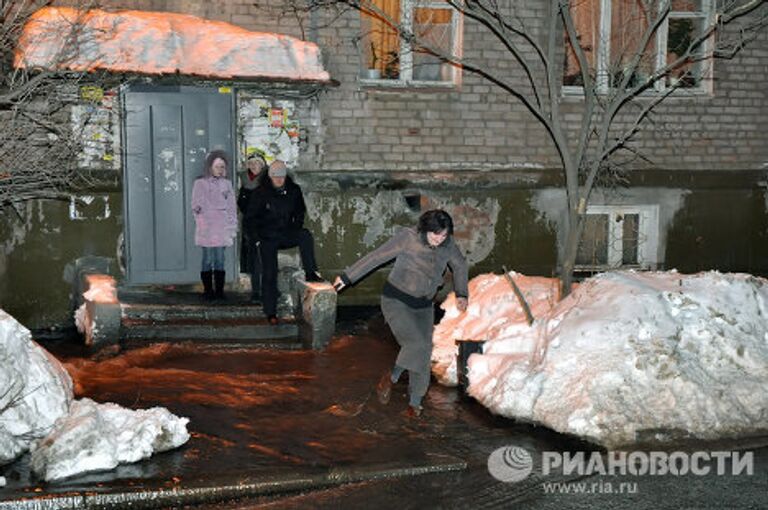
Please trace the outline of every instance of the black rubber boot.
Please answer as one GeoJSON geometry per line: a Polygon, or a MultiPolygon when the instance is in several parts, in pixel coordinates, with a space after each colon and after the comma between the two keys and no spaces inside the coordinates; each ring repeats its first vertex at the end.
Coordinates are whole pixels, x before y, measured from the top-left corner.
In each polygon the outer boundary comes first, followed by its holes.
{"type": "Polygon", "coordinates": [[[225,271],[219,271],[217,270],[213,272],[215,287],[215,299],[220,300],[225,300],[224,291],[225,275],[225,271]]]}
{"type": "Polygon", "coordinates": [[[203,271],[200,273],[204,291],[203,296],[203,300],[210,301],[214,299],[213,282],[213,275],[212,271],[203,271]]]}

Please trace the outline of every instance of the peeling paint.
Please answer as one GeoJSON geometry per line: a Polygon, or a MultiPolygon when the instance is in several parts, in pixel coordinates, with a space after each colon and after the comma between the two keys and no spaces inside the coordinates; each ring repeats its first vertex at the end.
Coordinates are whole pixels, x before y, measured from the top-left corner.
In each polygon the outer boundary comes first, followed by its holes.
{"type": "MultiPolygon", "coordinates": [[[[445,161],[421,161],[417,163],[402,163],[397,166],[397,172],[407,172],[422,173],[434,171],[461,171],[470,170],[490,173],[497,171],[539,171],[547,169],[547,165],[528,161],[503,163],[483,162],[473,162],[469,164],[464,161],[457,162],[445,161]]],[[[362,169],[367,170],[382,170],[382,165],[380,161],[373,160],[365,162],[353,161],[355,162],[334,161],[334,170],[345,170],[358,171],[362,169]]],[[[534,184],[539,181],[539,177],[535,175],[526,176],[522,175],[520,181],[534,184]]]]}
{"type": "Polygon", "coordinates": [[[165,148],[159,152],[157,157],[159,174],[163,177],[163,191],[166,193],[177,193],[180,189],[179,179],[181,174],[176,153],[172,148],[165,148]]]}
{"type": "Polygon", "coordinates": [[[21,219],[14,217],[9,219],[6,223],[10,228],[7,236],[4,241],[0,244],[0,277],[4,277],[7,271],[8,265],[8,258],[18,246],[24,245],[28,234],[33,230],[33,209],[37,208],[38,217],[43,217],[42,204],[38,202],[27,202],[21,214],[21,219]]]}
{"type": "Polygon", "coordinates": [[[351,198],[351,205],[353,209],[353,223],[365,225],[366,229],[362,237],[362,243],[367,247],[373,247],[381,239],[392,235],[396,227],[392,223],[392,218],[406,211],[405,202],[402,192],[382,191],[371,197],[367,196],[356,196],[351,198]]]}
{"type": "MultiPolygon", "coordinates": [[[[319,225],[323,235],[333,232],[341,242],[345,237],[347,230],[340,219],[344,210],[351,209],[351,224],[364,227],[360,243],[367,248],[373,248],[390,237],[398,226],[413,225],[419,213],[410,210],[405,199],[404,192],[381,190],[374,194],[365,194],[350,196],[342,194],[333,195],[311,192],[306,194],[308,216],[319,225]]],[[[471,265],[483,260],[493,251],[496,240],[495,230],[501,208],[499,201],[495,198],[478,199],[471,197],[457,199],[453,196],[431,195],[427,197],[422,195],[421,211],[436,208],[443,208],[453,217],[455,228],[454,236],[471,265]]],[[[337,256],[347,255],[338,251],[337,256]]]]}
{"type": "Polygon", "coordinates": [[[329,233],[332,227],[336,227],[339,235],[343,237],[343,227],[338,230],[338,217],[341,213],[341,204],[342,198],[338,196],[329,196],[315,192],[304,193],[308,216],[320,224],[321,232],[325,235],[329,233]]]}
{"type": "Polygon", "coordinates": [[[764,188],[762,192],[763,196],[764,206],[764,210],[767,211],[768,211],[768,188],[764,188]]]}
{"type": "Polygon", "coordinates": [[[305,192],[305,199],[308,217],[319,224],[324,236],[333,231],[338,239],[344,239],[347,233],[345,226],[340,223],[339,219],[344,211],[351,209],[352,217],[352,224],[362,226],[364,230],[361,240],[362,244],[369,248],[374,246],[392,234],[397,226],[393,220],[407,211],[402,193],[398,191],[381,191],[375,194],[349,196],[342,194],[332,195],[315,192],[305,192]]]}
{"type": "Polygon", "coordinates": [[[450,214],[454,221],[454,238],[462,250],[470,266],[481,262],[493,251],[496,241],[496,235],[495,231],[501,206],[497,198],[489,198],[480,200],[473,198],[449,199],[430,196],[424,200],[424,209],[442,208],[450,214]]]}
{"type": "Polygon", "coordinates": [[[28,202],[24,204],[24,209],[21,213],[21,218],[14,216],[12,221],[7,222],[11,225],[10,233],[2,244],[2,251],[7,254],[12,252],[16,247],[21,245],[25,242],[27,234],[32,231],[33,226],[34,210],[37,209],[38,222],[42,223],[44,216],[41,202],[28,202]]]}
{"type": "MultiPolygon", "coordinates": [[[[111,211],[109,203],[109,197],[105,195],[98,197],[91,195],[71,195],[69,206],[69,219],[75,221],[92,220],[103,221],[111,217],[111,211]]],[[[44,219],[40,218],[41,225],[44,219]]]]}

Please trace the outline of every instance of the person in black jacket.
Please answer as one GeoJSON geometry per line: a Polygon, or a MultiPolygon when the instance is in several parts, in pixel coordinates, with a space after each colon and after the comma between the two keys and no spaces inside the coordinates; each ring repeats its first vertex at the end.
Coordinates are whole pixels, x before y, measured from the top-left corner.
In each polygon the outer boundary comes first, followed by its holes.
{"type": "Polygon", "coordinates": [[[323,281],[317,270],[314,252],[314,240],[312,235],[303,225],[306,208],[301,188],[287,175],[287,167],[283,161],[276,160],[269,166],[268,178],[253,194],[249,201],[246,217],[246,224],[253,229],[260,240],[260,250],[262,265],[262,296],[265,314],[272,325],[279,323],[276,315],[277,291],[277,254],[279,250],[298,246],[306,281],[311,282],[323,281]]]}
{"type": "Polygon", "coordinates": [[[247,169],[240,176],[240,188],[237,200],[238,208],[243,216],[241,243],[241,271],[249,273],[251,284],[251,302],[260,304],[261,298],[261,261],[259,251],[259,239],[255,228],[249,227],[249,220],[246,215],[250,198],[263,183],[266,178],[266,171],[267,165],[263,157],[258,153],[254,153],[248,156],[246,165],[247,169]]]}

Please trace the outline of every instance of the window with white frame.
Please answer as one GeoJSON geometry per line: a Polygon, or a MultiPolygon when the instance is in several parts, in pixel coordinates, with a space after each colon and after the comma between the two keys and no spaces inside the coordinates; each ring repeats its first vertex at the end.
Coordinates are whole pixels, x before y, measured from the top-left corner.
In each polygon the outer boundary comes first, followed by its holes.
{"type": "Polygon", "coordinates": [[[659,226],[659,205],[617,206],[588,206],[585,226],[576,260],[576,269],[582,271],[602,271],[614,268],[628,268],[655,269],[658,264],[659,226]]]}
{"type": "Polygon", "coordinates": [[[360,81],[395,86],[425,84],[429,85],[457,83],[460,68],[447,62],[440,56],[461,56],[461,17],[459,12],[443,0],[370,0],[370,8],[361,10],[361,23],[362,33],[357,42],[361,63],[360,81]],[[402,38],[401,34],[413,34],[414,38],[402,38]]]}
{"type": "MultiPolygon", "coordinates": [[[[586,56],[590,70],[600,92],[605,92],[618,85],[625,75],[629,62],[637,54],[640,41],[649,24],[649,9],[663,12],[663,5],[670,4],[670,11],[642,53],[639,65],[629,81],[628,86],[633,86],[643,82],[657,70],[677,60],[697,37],[713,22],[713,0],[575,0],[569,3],[580,45],[586,56]]],[[[673,85],[687,90],[706,92],[711,85],[711,67],[706,60],[694,59],[687,61],[653,86],[658,93],[673,85]]],[[[565,59],[563,81],[564,91],[579,92],[583,84],[579,65],[575,51],[565,35],[565,59]]],[[[698,53],[705,52],[709,45],[709,40],[698,53]]]]}

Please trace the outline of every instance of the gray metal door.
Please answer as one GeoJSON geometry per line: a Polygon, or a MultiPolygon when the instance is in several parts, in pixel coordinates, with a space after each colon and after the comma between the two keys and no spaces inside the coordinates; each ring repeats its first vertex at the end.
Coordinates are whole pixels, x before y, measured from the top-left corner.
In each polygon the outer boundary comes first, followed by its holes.
{"type": "MultiPolygon", "coordinates": [[[[184,87],[132,87],[124,93],[125,120],[124,139],[125,155],[124,198],[127,283],[132,284],[173,284],[199,282],[201,249],[194,245],[194,224],[190,204],[194,180],[202,174],[205,157],[210,150],[221,149],[233,156],[233,99],[231,93],[214,88],[184,87]]],[[[235,278],[234,249],[228,248],[226,254],[227,279],[235,278]]],[[[234,162],[230,159],[229,178],[233,180],[234,162]]]]}

